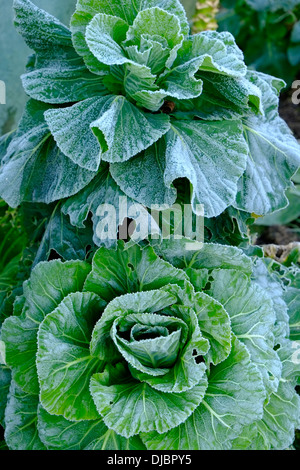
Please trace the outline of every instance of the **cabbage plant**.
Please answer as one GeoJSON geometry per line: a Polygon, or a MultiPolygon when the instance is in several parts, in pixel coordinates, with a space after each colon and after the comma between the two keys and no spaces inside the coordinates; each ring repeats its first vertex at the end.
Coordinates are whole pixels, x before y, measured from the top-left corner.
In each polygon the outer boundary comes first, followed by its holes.
{"type": "Polygon", "coordinates": [[[267,270],[254,266],[253,261],[237,248],[208,244],[200,251],[185,251],[185,239],[169,241],[152,247],[119,243],[117,251],[101,248],[96,252],[92,262],[55,260],[38,264],[24,286],[24,295],[16,306],[14,315],[4,321],[1,332],[2,378],[6,373],[6,386],[2,388],[2,412],[4,416],[5,438],[10,449],[84,449],[88,450],[113,449],[186,450],[223,449],[284,449],[293,443],[294,432],[300,421],[300,400],[295,390],[300,365],[293,359],[293,342],[288,339],[288,322],[287,307],[282,298],[271,294],[267,270]]]}
{"type": "Polygon", "coordinates": [[[1,159],[0,178],[0,194],[13,208],[24,201],[49,203],[67,199],[61,210],[69,216],[73,225],[82,228],[90,212],[97,223],[97,207],[104,201],[115,205],[120,193],[148,208],[154,204],[160,207],[171,206],[176,201],[178,181],[184,179],[190,183],[191,193],[190,201],[195,213],[199,204],[203,204],[206,218],[216,217],[229,208],[263,216],[287,205],[286,190],[290,185],[290,179],[300,165],[299,145],[278,113],[278,95],[284,84],[281,80],[246,69],[243,55],[230,33],[209,31],[190,36],[190,28],[184,9],[179,0],[111,0],[79,0],[69,28],[27,0],[14,0],[15,26],[34,53],[29,59],[27,69],[22,78],[23,87],[30,98],[18,128],[1,159]]]}

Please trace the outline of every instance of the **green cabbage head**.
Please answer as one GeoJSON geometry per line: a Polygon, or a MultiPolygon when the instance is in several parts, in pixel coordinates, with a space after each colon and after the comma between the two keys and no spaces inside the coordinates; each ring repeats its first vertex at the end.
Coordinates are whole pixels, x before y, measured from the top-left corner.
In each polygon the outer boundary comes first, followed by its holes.
{"type": "Polygon", "coordinates": [[[211,244],[198,251],[186,251],[184,240],[163,243],[156,247],[119,244],[117,252],[101,247],[95,254],[92,262],[55,260],[38,264],[24,287],[24,296],[15,304],[15,314],[4,322],[1,332],[2,373],[2,411],[6,442],[11,449],[196,449],[285,448],[292,444],[295,430],[300,418],[300,401],[295,389],[299,366],[293,359],[293,343],[286,338],[288,331],[288,318],[283,306],[279,314],[267,288],[260,287],[253,278],[253,262],[238,249],[211,244]]]}

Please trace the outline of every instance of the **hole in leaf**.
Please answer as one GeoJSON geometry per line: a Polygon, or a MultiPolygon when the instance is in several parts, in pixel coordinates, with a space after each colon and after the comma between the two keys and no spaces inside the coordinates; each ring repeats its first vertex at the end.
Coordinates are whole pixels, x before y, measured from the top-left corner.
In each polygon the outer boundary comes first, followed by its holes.
{"type": "Polygon", "coordinates": [[[128,267],[133,273],[135,270],[135,269],[133,265],[134,264],[128,263],[128,267]]]}
{"type": "Polygon", "coordinates": [[[197,364],[204,363],[205,361],[202,355],[199,355],[196,349],[194,349],[192,354],[193,354],[194,359],[196,363],[197,364]]]}

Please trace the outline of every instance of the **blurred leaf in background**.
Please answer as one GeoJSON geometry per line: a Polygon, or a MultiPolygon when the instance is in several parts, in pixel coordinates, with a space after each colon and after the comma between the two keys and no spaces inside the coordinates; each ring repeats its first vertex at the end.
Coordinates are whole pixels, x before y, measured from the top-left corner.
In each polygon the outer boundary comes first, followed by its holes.
{"type": "Polygon", "coordinates": [[[217,16],[217,20],[219,25],[219,31],[230,31],[235,37],[239,46],[244,52],[247,65],[262,72],[270,74],[283,79],[290,85],[297,76],[300,71],[300,2],[283,0],[279,1],[259,0],[239,0],[235,1],[227,0],[222,0],[220,12],[217,16]]]}

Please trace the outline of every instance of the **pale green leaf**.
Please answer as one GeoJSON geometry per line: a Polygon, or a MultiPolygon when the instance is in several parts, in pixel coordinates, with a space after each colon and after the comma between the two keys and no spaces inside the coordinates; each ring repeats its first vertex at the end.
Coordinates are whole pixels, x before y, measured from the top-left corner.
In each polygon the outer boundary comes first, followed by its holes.
{"type": "Polygon", "coordinates": [[[176,191],[172,184],[169,189],[164,182],[164,173],[166,165],[165,158],[165,151],[166,147],[164,138],[160,140],[134,158],[127,162],[112,164],[110,167],[110,172],[113,178],[125,194],[130,197],[149,208],[154,205],[165,207],[172,206],[176,200],[176,191]],[[156,182],[155,186],[152,181],[156,182]]]}
{"type": "Polygon", "coordinates": [[[153,244],[154,249],[159,255],[177,268],[182,269],[188,268],[199,269],[215,269],[219,268],[226,269],[235,269],[243,272],[247,274],[251,274],[253,266],[251,258],[245,255],[241,249],[235,247],[223,245],[205,243],[200,249],[197,241],[184,238],[177,240],[173,238],[153,244]]]}
{"type": "Polygon", "coordinates": [[[182,32],[188,35],[190,27],[184,9],[179,0],[140,0],[136,1],[130,0],[115,0],[111,1],[105,0],[96,0],[92,3],[88,0],[78,0],[76,10],[71,20],[71,29],[74,46],[76,50],[84,59],[88,67],[95,73],[101,73],[101,64],[90,51],[87,45],[85,37],[87,27],[95,15],[102,13],[120,18],[131,25],[136,17],[138,12],[153,7],[159,7],[178,17],[181,25],[182,32]]]}
{"type": "Polygon", "coordinates": [[[93,55],[97,58],[99,62],[108,65],[120,65],[129,61],[120,45],[126,36],[129,26],[125,21],[117,17],[101,13],[98,13],[87,26],[86,31],[86,42],[93,55]]]}
{"type": "Polygon", "coordinates": [[[91,128],[100,141],[104,152],[102,155],[103,160],[110,162],[122,162],[128,160],[149,147],[163,136],[169,130],[170,126],[169,116],[162,114],[153,115],[153,114],[144,112],[133,105],[122,96],[117,96],[112,98],[100,117],[91,123],[91,128]]]}
{"type": "Polygon", "coordinates": [[[97,171],[99,167],[101,159],[101,150],[99,142],[91,130],[90,125],[94,120],[98,118],[105,103],[110,100],[110,96],[101,98],[96,97],[85,100],[70,107],[59,109],[50,109],[45,112],[45,118],[51,132],[58,146],[64,154],[70,158],[75,164],[93,171],[97,171]]]}
{"type": "Polygon", "coordinates": [[[100,315],[105,303],[97,296],[93,294],[76,292],[67,296],[54,311],[46,316],[39,328],[38,339],[37,366],[40,388],[40,398],[42,406],[51,414],[62,415],[67,419],[76,421],[96,419],[97,413],[89,391],[89,380],[91,376],[102,368],[102,364],[97,357],[92,357],[88,348],[93,327],[100,315]]]}
{"type": "Polygon", "coordinates": [[[245,346],[235,338],[233,338],[233,345],[231,353],[227,360],[212,368],[209,377],[209,384],[203,402],[184,423],[164,434],[152,433],[142,435],[143,440],[149,450],[227,450],[231,448],[231,442],[241,431],[243,427],[261,417],[263,412],[263,404],[265,397],[265,392],[260,375],[256,367],[251,363],[249,355],[245,346]]]}
{"type": "Polygon", "coordinates": [[[148,313],[158,313],[173,304],[177,301],[176,295],[166,290],[161,289],[144,292],[137,292],[132,294],[120,295],[114,298],[105,309],[100,319],[96,324],[92,334],[90,349],[92,355],[99,358],[104,361],[112,363],[117,359],[123,358],[115,345],[111,333],[114,322],[131,314],[148,313]]]}
{"type": "Polygon", "coordinates": [[[119,363],[114,371],[111,367],[102,374],[95,374],[91,380],[91,391],[98,410],[107,426],[123,436],[128,437],[132,436],[141,432],[147,432],[155,430],[162,433],[186,420],[187,418],[202,400],[208,383],[204,380],[198,385],[191,390],[181,393],[166,393],[157,391],[146,384],[137,381],[130,377],[123,365],[119,363]]]}
{"type": "Polygon", "coordinates": [[[38,410],[38,429],[40,438],[49,450],[61,450],[65,451],[72,450],[144,450],[145,447],[138,436],[129,439],[119,436],[113,431],[108,429],[101,419],[97,420],[74,422],[69,421],[60,416],[51,415],[40,406],[38,410]]]}
{"type": "Polygon", "coordinates": [[[117,251],[109,250],[105,248],[100,248],[95,254],[93,260],[91,273],[87,278],[84,287],[85,291],[93,292],[108,302],[121,295],[129,293],[154,290],[170,284],[177,284],[182,287],[187,278],[184,272],[180,271],[170,264],[157,256],[151,247],[140,248],[137,244],[124,249],[124,244],[120,243],[117,251]]]}
{"type": "Polygon", "coordinates": [[[70,293],[82,290],[85,279],[91,268],[89,264],[79,261],[71,261],[63,263],[57,260],[49,262],[40,263],[33,269],[30,280],[24,284],[24,294],[26,298],[26,307],[20,317],[16,316],[9,317],[3,324],[1,331],[1,337],[6,346],[6,358],[7,364],[12,370],[13,377],[17,384],[29,393],[37,394],[39,389],[36,368],[37,335],[40,324],[46,315],[54,310],[64,298],[70,293]]]}
{"type": "Polygon", "coordinates": [[[249,156],[246,171],[239,181],[237,198],[234,205],[238,208],[245,211],[259,215],[264,215],[283,208],[287,205],[288,201],[285,195],[285,191],[291,184],[291,178],[300,165],[300,149],[299,145],[286,124],[282,119],[278,117],[270,121],[259,119],[255,117],[251,117],[244,122],[244,131],[249,147],[249,156]]]}
{"type": "Polygon", "coordinates": [[[38,395],[31,395],[24,392],[12,381],[10,389],[8,402],[5,415],[5,440],[10,450],[25,450],[29,451],[36,450],[46,450],[39,437],[37,426],[37,409],[39,401],[38,395]]]}
{"type": "Polygon", "coordinates": [[[252,362],[256,364],[262,375],[265,386],[268,392],[276,391],[278,387],[282,369],[280,360],[274,348],[275,342],[273,331],[276,319],[276,317],[271,298],[261,287],[249,280],[249,278],[237,271],[229,270],[219,270],[211,272],[211,285],[209,290],[209,294],[224,306],[230,317],[232,330],[237,337],[246,345],[250,353],[252,362]]]}
{"type": "Polygon", "coordinates": [[[194,301],[194,308],[198,321],[202,335],[209,340],[210,350],[208,353],[208,359],[215,365],[225,360],[228,356],[231,350],[231,325],[229,316],[223,306],[214,299],[203,293],[199,292],[195,294],[194,301]]]}
{"type": "Polygon", "coordinates": [[[157,6],[140,11],[136,17],[133,23],[129,28],[126,37],[126,45],[132,41],[135,44],[140,45],[143,35],[151,37],[155,37],[157,36],[164,39],[170,51],[183,41],[183,36],[181,33],[181,26],[178,18],[170,12],[164,10],[157,6]]]}
{"type": "Polygon", "coordinates": [[[247,163],[248,148],[244,139],[241,125],[238,121],[205,122],[173,121],[171,129],[167,135],[165,182],[169,187],[176,178],[188,178],[193,188],[192,201],[193,209],[197,213],[197,204],[203,204],[206,217],[213,217],[218,215],[234,202],[237,192],[239,179],[244,173],[247,163]]]}
{"type": "Polygon", "coordinates": [[[221,73],[231,77],[242,77],[246,75],[247,68],[244,62],[243,52],[238,48],[232,35],[228,32],[205,31],[198,34],[192,35],[184,41],[182,47],[178,53],[178,57],[174,64],[175,66],[181,64],[197,57],[202,59],[199,65],[199,72],[210,72],[221,73]]]}
{"type": "Polygon", "coordinates": [[[95,173],[84,169],[75,164],[58,149],[44,120],[43,114],[49,107],[42,103],[31,100],[28,104],[15,136],[9,146],[0,168],[0,194],[11,206],[16,207],[23,201],[32,202],[43,202],[47,203],[76,194],[93,179],[95,173]]]}

